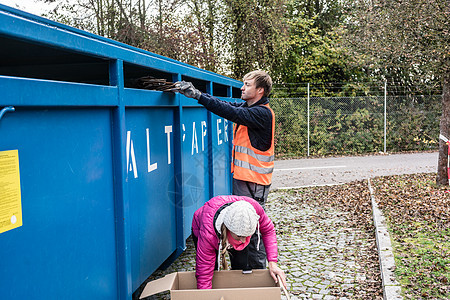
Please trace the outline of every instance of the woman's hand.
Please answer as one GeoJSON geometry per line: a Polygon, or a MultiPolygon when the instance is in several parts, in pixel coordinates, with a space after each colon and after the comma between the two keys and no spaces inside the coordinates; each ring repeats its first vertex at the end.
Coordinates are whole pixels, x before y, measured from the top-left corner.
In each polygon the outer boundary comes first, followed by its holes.
{"type": "Polygon", "coordinates": [[[269,262],[268,265],[270,274],[276,283],[278,283],[278,280],[277,275],[278,275],[282,282],[281,281],[280,286],[281,284],[286,288],[287,288],[286,283],[286,276],[284,272],[281,268],[278,267],[276,262],[269,262]]]}

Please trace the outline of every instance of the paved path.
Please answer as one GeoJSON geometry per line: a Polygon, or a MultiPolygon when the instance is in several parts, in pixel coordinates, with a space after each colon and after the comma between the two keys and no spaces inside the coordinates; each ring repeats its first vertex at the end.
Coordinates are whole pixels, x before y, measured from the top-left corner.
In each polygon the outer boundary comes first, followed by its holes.
{"type": "Polygon", "coordinates": [[[288,289],[292,300],[297,299],[348,299],[345,297],[357,294],[359,298],[371,299],[371,296],[364,294],[370,278],[366,278],[365,271],[366,266],[357,259],[372,249],[375,242],[375,237],[351,227],[345,217],[346,214],[337,210],[309,205],[282,191],[271,192],[265,209],[276,226],[277,230],[279,253],[279,264],[287,274],[288,289]]]}
{"type": "Polygon", "coordinates": [[[437,172],[438,152],[430,152],[428,153],[394,154],[350,157],[317,158],[305,159],[276,161],[271,190],[275,190],[281,188],[299,187],[310,186],[347,183],[356,180],[366,179],[371,177],[392,175],[437,172]]]}

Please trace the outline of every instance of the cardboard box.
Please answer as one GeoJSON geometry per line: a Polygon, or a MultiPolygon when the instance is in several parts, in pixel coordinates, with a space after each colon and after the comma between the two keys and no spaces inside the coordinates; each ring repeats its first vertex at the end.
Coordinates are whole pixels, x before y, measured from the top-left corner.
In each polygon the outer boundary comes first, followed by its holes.
{"type": "Polygon", "coordinates": [[[251,274],[243,274],[241,270],[227,270],[214,273],[212,285],[213,289],[203,290],[197,290],[195,272],[179,272],[169,274],[162,278],[147,283],[140,297],[140,299],[165,291],[170,290],[171,300],[247,300],[251,299],[264,300],[281,300],[281,294],[280,286],[274,282],[267,269],[254,270],[251,274]]]}

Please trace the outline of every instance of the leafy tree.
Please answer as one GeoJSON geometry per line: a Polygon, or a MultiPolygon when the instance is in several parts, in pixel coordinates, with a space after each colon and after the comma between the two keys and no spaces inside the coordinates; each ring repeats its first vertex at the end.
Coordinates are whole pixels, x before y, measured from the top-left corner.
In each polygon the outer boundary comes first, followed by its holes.
{"type": "Polygon", "coordinates": [[[135,46],[139,46],[146,38],[146,33],[145,35],[148,6],[144,0],[62,0],[58,1],[54,0],[40,0],[46,2],[59,2],[54,10],[49,12],[46,16],[56,21],[84,30],[135,46]]]}
{"type": "Polygon", "coordinates": [[[333,29],[340,25],[344,16],[343,1],[327,0],[294,0],[290,2],[291,10],[293,14],[302,15],[309,20],[313,20],[313,27],[318,29],[322,34],[326,34],[328,32],[333,31],[333,29]]]}
{"type": "MultiPolygon", "coordinates": [[[[361,72],[355,67],[357,63],[349,63],[353,59],[347,55],[343,49],[338,46],[341,39],[337,31],[324,34],[315,26],[315,18],[309,19],[301,15],[293,15],[288,22],[290,28],[289,33],[288,47],[286,53],[282,61],[276,68],[276,82],[281,83],[298,83],[288,90],[275,90],[276,96],[291,97],[304,94],[305,86],[301,84],[306,82],[315,83],[314,86],[318,87],[317,83],[325,83],[348,82],[357,79],[361,72]]],[[[313,91],[315,96],[327,94],[322,86],[320,89],[313,91]]],[[[332,90],[327,93],[336,95],[338,91],[332,90]]],[[[346,89],[342,87],[342,91],[346,89]]]]}
{"type": "MultiPolygon", "coordinates": [[[[46,16],[60,22],[110,38],[127,44],[213,71],[218,71],[217,65],[217,55],[214,45],[223,45],[218,42],[223,40],[221,30],[217,29],[220,10],[219,4],[211,0],[204,2],[193,0],[186,2],[179,0],[61,0],[55,9],[46,16]]],[[[57,0],[42,0],[40,1],[53,2],[57,0]]]]}
{"type": "Polygon", "coordinates": [[[186,28],[191,28],[192,32],[196,32],[198,37],[198,46],[203,58],[203,61],[196,64],[202,68],[215,72],[224,72],[223,63],[223,55],[226,51],[227,45],[226,41],[228,37],[226,34],[225,25],[223,21],[224,15],[224,4],[222,1],[206,0],[188,0],[186,3],[189,9],[189,13],[187,13],[185,18],[186,24],[186,28]]]}
{"type": "MultiPolygon", "coordinates": [[[[360,0],[353,0],[350,7],[346,28],[348,46],[360,59],[365,61],[368,70],[383,77],[387,80],[400,78],[404,84],[434,85],[442,88],[442,113],[440,125],[440,132],[445,136],[450,137],[450,6],[448,0],[374,0],[370,1],[360,0]]],[[[441,184],[447,183],[446,165],[447,155],[446,146],[441,140],[439,153],[437,182],[441,184]]]]}
{"type": "Polygon", "coordinates": [[[287,28],[284,16],[285,6],[285,0],[225,0],[227,10],[226,13],[227,23],[230,27],[231,43],[231,65],[233,78],[240,78],[248,72],[255,69],[265,69],[270,72],[278,63],[284,52],[287,33],[287,28]]]}

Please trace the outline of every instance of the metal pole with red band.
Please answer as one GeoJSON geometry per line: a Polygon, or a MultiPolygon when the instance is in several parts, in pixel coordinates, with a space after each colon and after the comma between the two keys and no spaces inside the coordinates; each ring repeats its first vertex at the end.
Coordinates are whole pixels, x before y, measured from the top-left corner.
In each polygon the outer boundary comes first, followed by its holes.
{"type": "Polygon", "coordinates": [[[449,186],[450,184],[450,142],[446,137],[441,134],[440,133],[439,138],[442,140],[446,143],[448,149],[447,166],[447,170],[448,180],[449,186]]]}

